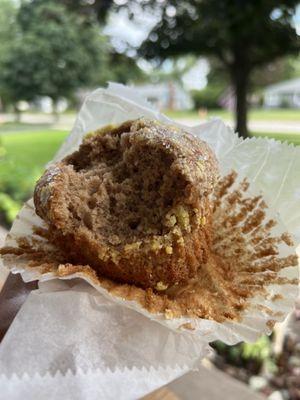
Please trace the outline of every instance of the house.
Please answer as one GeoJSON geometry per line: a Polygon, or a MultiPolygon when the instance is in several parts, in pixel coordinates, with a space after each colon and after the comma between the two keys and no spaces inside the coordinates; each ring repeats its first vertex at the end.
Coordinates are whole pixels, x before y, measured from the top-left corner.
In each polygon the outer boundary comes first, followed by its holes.
{"type": "Polygon", "coordinates": [[[193,101],[189,93],[184,90],[179,84],[170,81],[168,82],[153,84],[136,85],[135,89],[138,94],[149,101],[153,105],[157,108],[161,110],[167,109],[176,110],[185,110],[193,108],[193,101]]]}
{"type": "Polygon", "coordinates": [[[296,108],[300,108],[300,78],[296,78],[268,86],[264,92],[264,106],[270,108],[281,107],[296,108]]]}

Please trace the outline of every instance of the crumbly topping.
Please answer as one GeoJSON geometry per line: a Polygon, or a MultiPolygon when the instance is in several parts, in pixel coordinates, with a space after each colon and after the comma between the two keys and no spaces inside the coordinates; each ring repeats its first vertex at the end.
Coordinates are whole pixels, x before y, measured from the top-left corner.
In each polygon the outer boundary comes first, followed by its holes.
{"type": "Polygon", "coordinates": [[[117,126],[109,126],[88,134],[80,145],[79,149],[48,169],[36,185],[34,199],[36,213],[48,224],[52,234],[51,239],[69,258],[68,262],[89,264],[100,274],[111,279],[146,287],[154,287],[160,281],[169,283],[185,282],[195,274],[199,265],[206,259],[206,249],[209,245],[209,236],[210,224],[206,224],[206,218],[210,220],[211,208],[208,199],[218,174],[217,162],[214,154],[207,144],[192,135],[177,128],[148,119],[131,120],[117,126]],[[183,241],[177,242],[183,236],[183,241]]]}

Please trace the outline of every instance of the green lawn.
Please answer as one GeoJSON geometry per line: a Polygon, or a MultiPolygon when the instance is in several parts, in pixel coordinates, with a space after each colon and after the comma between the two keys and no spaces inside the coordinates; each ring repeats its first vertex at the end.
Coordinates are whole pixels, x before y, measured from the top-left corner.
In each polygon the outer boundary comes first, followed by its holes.
{"type": "Polygon", "coordinates": [[[250,135],[257,137],[262,137],[273,138],[279,140],[283,142],[287,141],[288,143],[292,143],[296,145],[300,145],[300,134],[298,133],[282,133],[258,132],[252,132],[252,134],[250,135]]]}
{"type": "Polygon", "coordinates": [[[12,132],[5,134],[5,133],[1,135],[2,144],[6,152],[6,161],[21,166],[26,170],[41,168],[52,158],[66,136],[68,132],[48,129],[43,131],[39,130],[32,132],[12,132]]]}
{"type": "Polygon", "coordinates": [[[14,218],[22,203],[31,196],[36,181],[41,175],[47,162],[51,160],[55,153],[66,136],[67,132],[49,129],[43,130],[33,129],[28,132],[22,127],[15,132],[8,129],[4,134],[2,125],[0,135],[0,222],[8,227],[14,218]]]}
{"type": "MultiPolygon", "coordinates": [[[[300,123],[300,111],[296,109],[254,109],[249,111],[249,120],[262,121],[299,121],[300,123]]],[[[165,114],[172,118],[184,118],[199,119],[199,115],[197,111],[191,110],[193,111],[166,111],[165,114]]],[[[208,111],[207,117],[218,117],[222,118],[226,120],[233,118],[233,114],[227,110],[219,109],[209,110],[208,111]]]]}

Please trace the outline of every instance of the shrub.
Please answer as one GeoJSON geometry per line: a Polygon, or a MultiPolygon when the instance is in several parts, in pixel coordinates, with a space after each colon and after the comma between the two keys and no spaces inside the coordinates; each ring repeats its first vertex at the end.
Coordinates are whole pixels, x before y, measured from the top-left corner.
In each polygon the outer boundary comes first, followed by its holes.
{"type": "Polygon", "coordinates": [[[275,366],[274,358],[272,352],[272,342],[268,336],[263,336],[254,343],[241,343],[231,346],[227,345],[220,341],[214,342],[212,345],[216,351],[218,355],[222,357],[225,363],[234,366],[238,368],[243,368],[247,370],[251,374],[259,374],[263,366],[267,368],[269,372],[273,372],[276,367],[275,366]]]}
{"type": "Polygon", "coordinates": [[[224,90],[224,86],[214,85],[208,85],[206,88],[200,91],[192,91],[192,95],[196,109],[204,108],[211,109],[220,108],[219,100],[224,90]]]}
{"type": "Polygon", "coordinates": [[[8,195],[4,193],[0,193],[0,221],[4,223],[4,225],[9,226],[9,224],[13,221],[17,214],[20,208],[20,203],[16,201],[15,201],[8,195]]]}

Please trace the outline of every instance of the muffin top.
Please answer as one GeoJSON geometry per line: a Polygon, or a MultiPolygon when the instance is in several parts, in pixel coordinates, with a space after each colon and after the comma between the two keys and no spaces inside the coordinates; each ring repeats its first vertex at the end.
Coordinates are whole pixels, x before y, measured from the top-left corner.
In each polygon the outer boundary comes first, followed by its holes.
{"type": "MultiPolygon", "coordinates": [[[[126,122],[117,127],[105,127],[87,135],[79,149],[48,170],[37,184],[35,202],[38,214],[47,221],[61,229],[72,212],[76,214],[75,208],[80,209],[89,196],[87,207],[91,215],[95,215],[97,211],[102,222],[106,219],[110,226],[117,224],[121,233],[126,237],[134,231],[143,235],[149,233],[161,234],[167,227],[164,222],[165,217],[171,215],[174,208],[199,208],[201,201],[211,193],[218,175],[217,161],[212,151],[206,143],[178,128],[145,118],[126,122]],[[51,189],[61,181],[61,192],[55,195],[51,189]],[[72,190],[74,195],[72,202],[68,204],[72,190]],[[55,196],[59,202],[53,201],[55,196]],[[52,204],[47,202],[51,198],[52,204]],[[58,211],[62,215],[58,218],[58,211]]],[[[97,225],[97,232],[100,233],[101,227],[97,225]]],[[[86,215],[84,220],[92,219],[86,215]]]]}
{"type": "Polygon", "coordinates": [[[211,210],[209,196],[213,189],[218,173],[216,158],[207,144],[190,134],[176,127],[145,119],[126,122],[117,127],[106,127],[86,135],[78,150],[52,166],[47,170],[37,184],[34,197],[36,213],[48,223],[56,243],[76,262],[89,264],[101,273],[114,279],[142,284],[146,287],[155,285],[159,282],[167,283],[185,280],[194,275],[201,264],[205,261],[209,246],[209,231],[211,210]]]}

